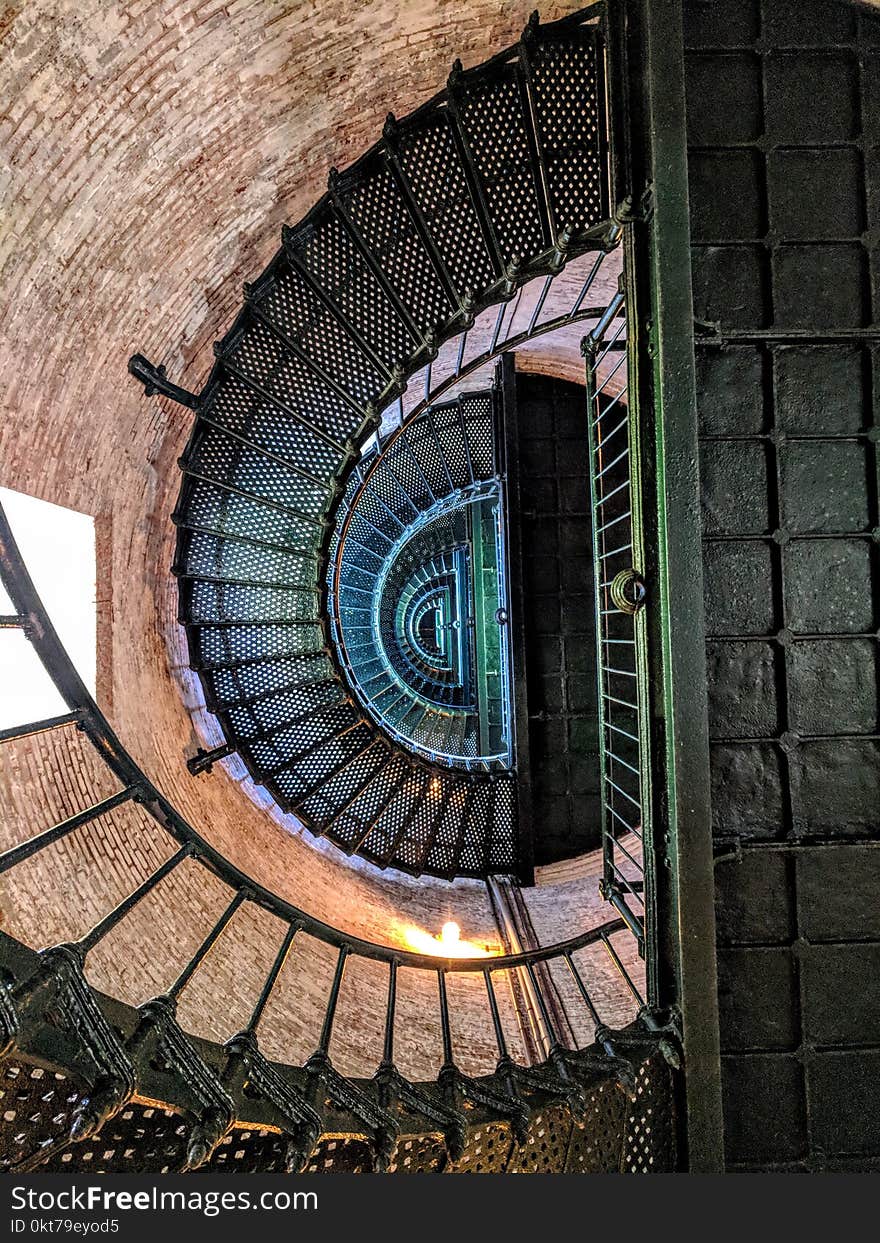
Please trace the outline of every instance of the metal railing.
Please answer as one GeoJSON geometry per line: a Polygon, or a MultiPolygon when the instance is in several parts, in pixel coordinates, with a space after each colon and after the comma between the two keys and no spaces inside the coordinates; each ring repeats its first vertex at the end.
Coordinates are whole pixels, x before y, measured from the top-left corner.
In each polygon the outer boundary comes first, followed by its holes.
{"type": "MultiPolygon", "coordinates": [[[[5,514],[0,506],[0,577],[15,610],[3,623],[26,633],[70,711],[55,717],[4,730],[0,736],[3,743],[73,726],[84,733],[121,786],[119,791],[0,853],[0,874],[7,873],[47,847],[128,802],[137,802],[176,843],[175,852],[78,940],[40,951],[46,972],[82,972],[88,954],[186,859],[196,861],[228,886],[230,900],[201,944],[161,997],[140,1010],[155,1016],[157,1006],[169,1009],[163,1022],[171,1022],[176,1002],[241,908],[248,903],[271,912],[287,925],[276,955],[255,1002],[245,1029],[234,1040],[252,1041],[254,1058],[258,1028],[297,935],[310,936],[336,949],[336,965],[324,1012],[318,1046],[305,1066],[322,1080],[341,1080],[330,1064],[328,1052],[347,963],[356,957],[383,962],[389,967],[382,1059],[376,1075],[398,1074],[394,1064],[397,971],[404,967],[430,973],[436,981],[442,1045],[443,1075],[457,1085],[455,1091],[489,1102],[494,1109],[522,1109],[517,1093],[523,1084],[561,1091],[571,1089],[570,1050],[563,1047],[540,991],[536,964],[559,964],[568,972],[598,1044],[613,1070],[621,1067],[618,1042],[603,1022],[593,989],[574,957],[589,946],[602,946],[647,1030],[657,1030],[615,940],[626,928],[622,920],[609,921],[565,941],[526,952],[479,959],[444,959],[367,941],[321,921],[262,887],[212,847],[158,790],[125,749],[85,687],[64,650],[23,563],[5,514]],[[446,976],[462,973],[478,976],[484,981],[501,1072],[508,1087],[500,1098],[477,1085],[457,1070],[446,976]],[[498,1003],[496,988],[507,972],[523,972],[536,993],[544,1024],[549,1032],[551,1078],[530,1079],[536,1073],[514,1064],[498,1003]]],[[[190,1153],[190,1165],[204,1162],[212,1149],[201,1138],[190,1153]]],[[[92,1134],[97,1126],[80,1123],[81,1134],[92,1134]]],[[[28,997],[39,971],[19,996],[28,997]]],[[[74,1127],[67,1141],[81,1137],[74,1127]]]]}
{"type": "Polygon", "coordinates": [[[603,892],[627,923],[644,957],[651,885],[646,875],[646,841],[650,841],[651,825],[647,655],[643,608],[645,593],[638,414],[629,399],[628,335],[625,296],[621,290],[583,343],[586,371],[597,639],[599,746],[602,814],[603,892]],[[618,390],[612,397],[608,386],[619,376],[618,390]]]}
{"type": "MultiPolygon", "coordinates": [[[[179,843],[181,850],[198,861],[236,891],[246,891],[247,899],[314,938],[352,954],[414,968],[438,970],[436,958],[355,938],[305,913],[244,874],[203,838],[157,789],[125,749],[70,661],[38,596],[20,554],[2,505],[0,505],[0,578],[17,612],[4,620],[9,628],[20,628],[29,639],[69,709],[66,714],[0,731],[0,744],[74,725],[86,735],[108,768],[122,782],[122,791],[0,855],[0,874],[70,832],[128,800],[135,800],[179,843]]],[[[571,940],[523,955],[492,959],[490,971],[498,971],[561,956],[565,950],[573,952],[619,930],[619,920],[571,940]]],[[[442,971],[486,971],[485,959],[444,961],[442,971]]],[[[151,888],[162,878],[152,879],[151,888]]]]}

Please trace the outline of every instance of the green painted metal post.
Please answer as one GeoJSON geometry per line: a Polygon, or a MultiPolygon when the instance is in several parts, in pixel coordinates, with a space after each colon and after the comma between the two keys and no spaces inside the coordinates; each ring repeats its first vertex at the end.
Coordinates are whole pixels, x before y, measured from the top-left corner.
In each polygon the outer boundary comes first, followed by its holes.
{"type": "Polygon", "coordinates": [[[629,293],[638,353],[637,398],[641,411],[654,414],[643,422],[646,505],[655,514],[646,531],[646,567],[649,586],[650,665],[655,824],[657,955],[656,1001],[679,1012],[685,1051],[684,1137],[688,1170],[707,1173],[723,1169],[723,1154],[704,613],[686,143],[682,0],[610,0],[613,103],[622,124],[616,154],[624,156],[626,200],[622,205],[632,230],[634,288],[629,293]]]}

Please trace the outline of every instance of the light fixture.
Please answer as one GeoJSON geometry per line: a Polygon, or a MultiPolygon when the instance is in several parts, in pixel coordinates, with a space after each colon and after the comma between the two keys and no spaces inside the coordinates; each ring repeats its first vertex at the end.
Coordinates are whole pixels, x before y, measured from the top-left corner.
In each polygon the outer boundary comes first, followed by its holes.
{"type": "Polygon", "coordinates": [[[489,957],[499,952],[499,947],[483,945],[462,939],[460,926],[453,919],[444,923],[439,934],[433,934],[415,927],[407,927],[404,931],[404,937],[408,945],[419,952],[443,958],[480,958],[489,957]]]}

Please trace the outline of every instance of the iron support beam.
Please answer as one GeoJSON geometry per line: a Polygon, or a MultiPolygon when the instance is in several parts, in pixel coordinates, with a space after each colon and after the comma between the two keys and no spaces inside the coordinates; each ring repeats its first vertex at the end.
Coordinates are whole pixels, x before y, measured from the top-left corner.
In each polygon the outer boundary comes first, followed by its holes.
{"type": "Polygon", "coordinates": [[[167,380],[165,365],[157,366],[149,362],[143,355],[135,354],[129,358],[128,370],[136,379],[144,385],[145,395],[149,398],[157,393],[192,410],[198,410],[201,397],[167,380]]]}
{"type": "Polygon", "coordinates": [[[514,756],[517,780],[518,823],[517,872],[520,883],[529,886],[534,884],[534,847],[533,802],[529,731],[527,679],[527,657],[525,637],[525,592],[523,579],[518,420],[515,361],[511,355],[503,355],[497,373],[496,408],[495,415],[500,425],[496,443],[503,456],[502,464],[507,500],[505,515],[509,573],[510,640],[513,690],[511,711],[513,735],[511,749],[514,756]]]}
{"type": "Polygon", "coordinates": [[[689,1171],[712,1172],[723,1169],[723,1153],[704,613],[686,139],[682,5],[680,0],[611,0],[612,46],[623,52],[612,72],[612,97],[630,108],[625,124],[632,146],[626,190],[629,203],[644,202],[649,191],[653,209],[630,214],[634,257],[631,314],[636,338],[634,387],[642,411],[652,410],[653,418],[640,420],[654,434],[645,436],[645,473],[654,491],[646,500],[656,511],[656,528],[648,532],[647,561],[654,587],[648,613],[653,732],[654,790],[659,955],[649,1003],[674,1006],[680,1014],[685,1050],[685,1133],[689,1171]]]}

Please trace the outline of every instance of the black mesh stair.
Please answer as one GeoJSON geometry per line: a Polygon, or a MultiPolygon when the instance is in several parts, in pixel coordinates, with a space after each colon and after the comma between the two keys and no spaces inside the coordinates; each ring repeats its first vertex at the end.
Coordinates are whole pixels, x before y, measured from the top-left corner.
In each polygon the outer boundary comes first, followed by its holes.
{"type": "MultiPolygon", "coordinates": [[[[372,478],[368,501],[349,507],[368,461],[358,462],[385,409],[447,340],[463,332],[487,306],[508,300],[534,276],[550,276],[579,254],[608,247],[609,217],[602,39],[595,12],[588,10],[544,27],[533,18],[519,45],[472,70],[453,69],[447,89],[403,121],[389,120],[382,139],[346,173],[331,175],[329,191],[299,225],[284,229],[281,248],[260,278],[245,290],[245,306],[221,343],[209,381],[198,397],[176,389],[140,358],[131,361],[136,375],[196,409],[195,427],[181,462],[183,484],[175,512],[181,617],[209,707],[257,782],[310,829],[379,864],[450,877],[516,869],[516,778],[499,763],[468,763],[477,752],[472,707],[458,682],[413,657],[415,693],[400,692],[399,671],[380,659],[368,623],[357,619],[391,548],[424,510],[493,475],[492,438],[478,412],[451,401],[411,421],[372,478]],[[327,584],[344,520],[346,549],[335,599],[327,584]]],[[[420,587],[440,599],[455,577],[455,532],[425,577],[401,585],[405,625],[422,626],[436,599],[415,600],[420,587]]]]}

